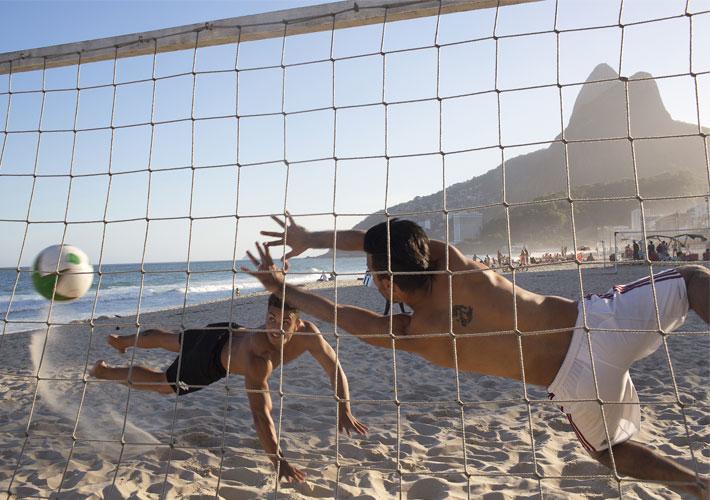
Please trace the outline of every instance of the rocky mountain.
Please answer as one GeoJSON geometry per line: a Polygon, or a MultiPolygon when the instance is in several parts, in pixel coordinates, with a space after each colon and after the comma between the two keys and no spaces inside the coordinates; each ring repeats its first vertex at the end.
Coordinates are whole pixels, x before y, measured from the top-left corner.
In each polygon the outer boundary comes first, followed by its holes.
{"type": "MultiPolygon", "coordinates": [[[[564,132],[564,138],[569,141],[565,160],[565,144],[556,141],[548,147],[505,161],[505,186],[507,202],[516,203],[567,197],[567,164],[572,198],[610,196],[634,196],[636,192],[634,165],[638,176],[641,196],[706,195],[708,191],[708,171],[702,138],[698,135],[698,126],[674,120],[665,107],[655,80],[649,80],[649,73],[637,73],[628,79],[628,108],[625,84],[610,66],[601,63],[592,72],[578,94],[564,132]],[[689,137],[658,138],[662,136],[693,135],[689,137]],[[629,136],[633,138],[634,156],[629,136]]],[[[481,236],[493,237],[489,227],[504,214],[502,204],[503,166],[499,166],[486,173],[446,188],[447,208],[452,209],[488,206],[472,210],[483,215],[484,228],[481,236]]],[[[443,190],[389,208],[390,213],[416,213],[443,209],[443,190]]],[[[583,218],[577,222],[577,233],[591,236],[598,225],[612,225],[629,224],[632,204],[618,205],[614,220],[602,221],[583,218]]],[[[408,216],[426,224],[430,235],[437,238],[444,238],[445,216],[422,215],[408,216]]],[[[355,228],[365,229],[382,220],[384,215],[377,213],[364,218],[355,228]]],[[[515,217],[535,216],[537,210],[517,208],[515,217]]],[[[675,200],[675,209],[687,208],[692,203],[675,200]]]]}

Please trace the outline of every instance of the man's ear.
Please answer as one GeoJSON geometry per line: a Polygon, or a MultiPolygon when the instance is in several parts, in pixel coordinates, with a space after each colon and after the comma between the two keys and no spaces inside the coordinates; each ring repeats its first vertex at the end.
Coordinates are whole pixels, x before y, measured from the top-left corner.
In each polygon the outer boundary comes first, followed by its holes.
{"type": "Polygon", "coordinates": [[[390,295],[390,290],[392,286],[396,287],[392,290],[396,295],[398,289],[397,285],[392,283],[394,282],[391,277],[387,275],[381,275],[380,278],[381,285],[386,298],[389,299],[390,295]]]}
{"type": "Polygon", "coordinates": [[[404,294],[402,290],[392,279],[388,280],[388,286],[392,286],[392,296],[394,301],[397,302],[401,302],[403,299],[404,294]]]}

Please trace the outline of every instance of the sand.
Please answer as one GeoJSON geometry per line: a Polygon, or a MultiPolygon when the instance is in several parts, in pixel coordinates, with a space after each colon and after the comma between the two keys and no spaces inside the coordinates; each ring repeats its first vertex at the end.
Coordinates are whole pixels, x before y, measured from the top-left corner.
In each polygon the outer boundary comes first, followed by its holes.
{"type": "MultiPolygon", "coordinates": [[[[337,339],[338,354],[350,381],[353,413],[371,428],[368,436],[336,436],[333,392],[321,367],[306,355],[273,374],[270,383],[277,425],[281,415],[281,443],[288,459],[308,473],[306,485],[279,484],[278,498],[393,498],[485,498],[605,498],[618,496],[617,483],[610,478],[569,478],[609,474],[587,456],[570,429],[563,414],[550,404],[531,405],[534,457],[528,415],[521,383],[470,373],[458,374],[463,408],[457,404],[456,372],[442,369],[408,353],[396,352],[396,385],[392,351],[369,346],[342,332],[337,339]],[[541,480],[535,479],[533,457],[541,480]],[[280,377],[284,396],[279,397],[280,377]]],[[[119,384],[85,378],[85,367],[101,357],[113,365],[138,363],[164,369],[175,355],[157,350],[130,350],[123,356],[108,347],[105,338],[119,326],[122,333],[134,333],[136,318],[100,318],[93,329],[86,322],[5,336],[0,344],[0,491],[22,496],[81,498],[209,498],[263,498],[275,495],[276,477],[255,436],[241,377],[233,376],[197,393],[178,398],[131,390],[119,384]]],[[[710,469],[709,336],[672,336],[668,343],[680,400],[692,406],[679,410],[664,348],[636,364],[631,371],[642,401],[642,429],[637,438],[692,468],[694,459],[705,476],[710,469]]],[[[213,322],[232,320],[254,327],[262,323],[267,295],[256,294],[235,300],[143,314],[139,319],[142,326],[197,327],[213,322]]],[[[579,286],[576,270],[557,266],[519,274],[518,283],[533,291],[578,298],[579,286]]],[[[610,269],[594,268],[584,271],[585,293],[605,292],[611,284],[628,282],[648,272],[645,267],[620,267],[616,275],[610,269]]],[[[352,281],[338,283],[338,301],[382,311],[385,302],[375,290],[352,281]]],[[[678,493],[660,484],[623,481],[622,490],[627,498],[681,498],[678,493]]],[[[708,331],[702,321],[692,313],[681,331],[708,331]]],[[[332,326],[315,321],[333,347],[337,346],[332,326]]],[[[333,297],[332,284],[313,284],[314,291],[333,297]]],[[[530,398],[545,399],[544,388],[527,387],[530,398]]]]}

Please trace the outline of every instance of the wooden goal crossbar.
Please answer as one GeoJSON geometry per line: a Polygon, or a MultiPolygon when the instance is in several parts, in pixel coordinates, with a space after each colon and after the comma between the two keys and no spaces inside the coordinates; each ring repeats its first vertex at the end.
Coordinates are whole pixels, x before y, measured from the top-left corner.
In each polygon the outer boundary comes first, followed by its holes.
{"type": "Polygon", "coordinates": [[[530,2],[540,0],[346,0],[337,2],[250,15],[171,28],[5,53],[0,54],[0,74],[24,72],[108,60],[203,47],[310,33],[396,21],[530,2]]]}

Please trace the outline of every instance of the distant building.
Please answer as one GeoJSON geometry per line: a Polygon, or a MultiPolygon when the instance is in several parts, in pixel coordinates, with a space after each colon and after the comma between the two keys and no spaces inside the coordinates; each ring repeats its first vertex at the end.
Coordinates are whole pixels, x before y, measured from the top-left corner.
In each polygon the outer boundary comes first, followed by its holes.
{"type": "MultiPolygon", "coordinates": [[[[631,229],[634,231],[642,231],[641,216],[641,209],[639,208],[631,211],[631,229]]],[[[656,228],[656,224],[659,217],[652,214],[650,209],[647,206],[643,214],[645,214],[646,230],[652,230],[656,228]]]]}
{"type": "Polygon", "coordinates": [[[686,213],[688,217],[688,227],[699,228],[710,226],[710,200],[706,197],[701,204],[699,203],[691,208],[686,213]]]}
{"type": "Polygon", "coordinates": [[[483,215],[480,213],[454,213],[452,217],[453,234],[452,243],[456,244],[464,241],[478,238],[481,233],[483,224],[483,215]]]}

